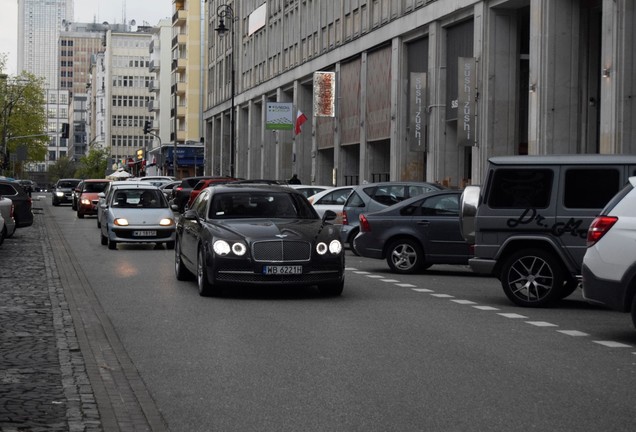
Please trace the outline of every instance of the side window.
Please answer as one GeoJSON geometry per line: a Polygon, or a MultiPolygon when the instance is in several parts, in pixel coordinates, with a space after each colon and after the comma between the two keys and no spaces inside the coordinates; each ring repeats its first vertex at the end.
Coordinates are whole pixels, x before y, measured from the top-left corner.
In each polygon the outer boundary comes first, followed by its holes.
{"type": "Polygon", "coordinates": [[[206,207],[208,199],[209,193],[208,191],[203,191],[197,197],[194,202],[192,206],[192,210],[193,208],[201,218],[202,217],[207,214],[206,213],[206,207]]]}
{"type": "Polygon", "coordinates": [[[410,197],[414,197],[433,190],[433,188],[424,186],[418,186],[412,185],[408,187],[409,198],[410,197]]]}
{"type": "Polygon", "coordinates": [[[489,192],[487,199],[488,205],[492,208],[505,208],[520,209],[535,208],[540,209],[549,207],[554,174],[552,170],[548,169],[497,169],[493,174],[489,192]]]}
{"type": "Polygon", "coordinates": [[[387,186],[381,186],[377,188],[372,198],[376,201],[382,204],[389,206],[397,203],[405,199],[406,197],[405,193],[406,187],[402,185],[398,186],[396,185],[389,185],[387,186]]]}
{"type": "Polygon", "coordinates": [[[349,207],[363,207],[365,206],[364,202],[360,196],[357,192],[352,192],[347,201],[345,205],[349,207]]]}
{"type": "Polygon", "coordinates": [[[12,187],[10,185],[4,184],[0,184],[0,195],[3,196],[11,196],[16,195],[16,190],[12,187]]]}
{"type": "Polygon", "coordinates": [[[458,195],[438,195],[424,200],[420,208],[421,215],[428,216],[459,216],[459,200],[458,195]]]}
{"type": "Polygon", "coordinates": [[[619,169],[611,168],[570,168],[565,172],[564,199],[564,205],[566,208],[589,209],[600,209],[604,207],[617,192],[621,189],[619,169]]]}

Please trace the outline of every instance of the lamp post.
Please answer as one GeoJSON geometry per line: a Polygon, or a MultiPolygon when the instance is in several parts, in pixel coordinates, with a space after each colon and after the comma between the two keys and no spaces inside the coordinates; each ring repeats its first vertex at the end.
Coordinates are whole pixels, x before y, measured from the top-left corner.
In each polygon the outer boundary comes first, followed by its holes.
{"type": "Polygon", "coordinates": [[[235,19],[234,12],[231,6],[227,4],[222,4],[217,9],[217,17],[219,18],[219,22],[218,26],[215,30],[222,39],[227,34],[228,29],[225,25],[225,19],[227,18],[231,23],[231,44],[232,50],[231,57],[231,102],[230,123],[231,127],[230,134],[230,177],[234,177],[235,169],[235,28],[235,19]]]}

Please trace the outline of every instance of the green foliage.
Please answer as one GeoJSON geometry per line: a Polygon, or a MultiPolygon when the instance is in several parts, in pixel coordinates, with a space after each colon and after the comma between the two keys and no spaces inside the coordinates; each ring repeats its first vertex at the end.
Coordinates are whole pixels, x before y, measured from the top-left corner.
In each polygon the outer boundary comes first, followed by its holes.
{"type": "MultiPolygon", "coordinates": [[[[46,155],[49,138],[46,134],[47,120],[45,109],[45,102],[44,79],[23,71],[19,76],[8,76],[3,73],[0,77],[0,136],[2,140],[2,150],[6,147],[11,154],[20,146],[27,146],[27,161],[43,161],[46,155]]],[[[6,54],[0,54],[0,71],[4,71],[6,64],[6,54]]]]}
{"type": "Polygon", "coordinates": [[[74,175],[77,178],[87,179],[90,178],[103,178],[105,177],[108,160],[110,154],[108,149],[97,149],[91,148],[88,154],[80,159],[79,166],[74,175]]]}
{"type": "Polygon", "coordinates": [[[77,166],[76,162],[71,159],[67,157],[61,157],[54,163],[49,167],[49,181],[53,183],[62,178],[74,178],[75,174],[77,170],[77,166]]]}

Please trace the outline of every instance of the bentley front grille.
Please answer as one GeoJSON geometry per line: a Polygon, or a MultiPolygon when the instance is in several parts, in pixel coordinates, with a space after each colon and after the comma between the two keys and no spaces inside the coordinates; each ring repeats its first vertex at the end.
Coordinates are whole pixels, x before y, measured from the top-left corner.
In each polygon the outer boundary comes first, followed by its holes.
{"type": "Polygon", "coordinates": [[[309,261],[311,254],[311,246],[310,242],[296,241],[274,240],[272,241],[262,241],[253,243],[253,259],[258,262],[296,262],[309,261]]]}

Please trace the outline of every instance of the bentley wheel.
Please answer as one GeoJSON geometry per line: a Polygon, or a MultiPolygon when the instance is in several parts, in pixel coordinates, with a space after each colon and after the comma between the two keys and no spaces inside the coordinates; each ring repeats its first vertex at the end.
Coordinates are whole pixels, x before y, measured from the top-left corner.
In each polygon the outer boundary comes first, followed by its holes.
{"type": "Polygon", "coordinates": [[[219,295],[219,288],[209,281],[207,267],[205,257],[205,253],[203,247],[199,248],[197,263],[197,282],[199,294],[201,296],[210,296],[219,295]]]}
{"type": "Polygon", "coordinates": [[[387,263],[393,272],[403,274],[411,274],[417,272],[423,267],[424,255],[421,247],[416,241],[409,239],[399,239],[390,243],[388,248],[386,257],[387,263]]]}
{"type": "Polygon", "coordinates": [[[175,270],[176,280],[183,281],[191,279],[193,275],[184,265],[182,261],[181,253],[178,241],[175,246],[175,270]]]}
{"type": "Polygon", "coordinates": [[[500,277],[501,284],[506,295],[513,303],[523,307],[544,307],[552,302],[561,298],[564,287],[564,278],[561,263],[552,253],[541,249],[531,249],[515,252],[503,265],[500,277]]]}

